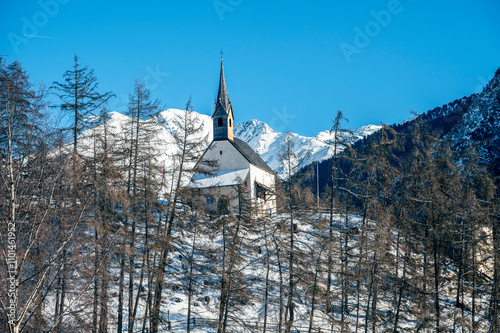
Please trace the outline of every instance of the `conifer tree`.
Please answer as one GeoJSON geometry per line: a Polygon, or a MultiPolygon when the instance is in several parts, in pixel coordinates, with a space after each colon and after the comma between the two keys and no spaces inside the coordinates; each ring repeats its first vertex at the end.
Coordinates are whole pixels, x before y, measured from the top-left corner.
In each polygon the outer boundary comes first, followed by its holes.
{"type": "Polygon", "coordinates": [[[72,176],[65,173],[67,160],[64,155],[53,154],[57,151],[58,143],[53,130],[46,121],[43,90],[34,88],[19,61],[9,64],[2,58],[0,64],[0,184],[1,192],[7,194],[0,197],[1,246],[14,243],[10,252],[8,248],[2,248],[2,257],[9,254],[9,260],[4,257],[2,262],[8,265],[13,258],[13,265],[0,270],[1,279],[5,281],[12,280],[13,290],[4,290],[3,295],[11,295],[16,298],[15,307],[10,318],[6,315],[11,313],[6,306],[11,300],[1,299],[2,315],[6,316],[2,330],[16,333],[22,330],[58,330],[63,319],[72,311],[75,316],[80,312],[71,307],[81,299],[92,283],[92,276],[82,276],[78,287],[72,286],[73,301],[69,302],[59,302],[65,298],[61,296],[67,289],[57,289],[64,253],[70,252],[70,248],[78,244],[73,241],[84,221],[83,216],[87,201],[82,199],[79,205],[72,210],[75,214],[62,233],[60,223],[69,213],[67,207],[68,199],[61,190],[62,184],[68,185],[67,179],[72,176]],[[46,316],[49,311],[43,312],[48,295],[56,297],[57,309],[54,317],[46,316]]]}
{"type": "MultiPolygon", "coordinates": [[[[2,195],[0,199],[1,254],[3,267],[0,271],[1,280],[7,282],[2,285],[2,320],[5,325],[2,329],[12,333],[20,331],[21,324],[25,323],[27,314],[38,306],[43,298],[43,286],[46,282],[46,278],[28,279],[31,290],[22,290],[19,282],[34,273],[26,270],[23,260],[23,256],[32,256],[34,251],[39,251],[37,238],[35,243],[28,238],[36,233],[37,229],[41,227],[43,222],[26,201],[30,194],[34,197],[41,194],[26,175],[31,175],[33,181],[43,181],[47,175],[43,172],[39,163],[44,161],[44,149],[43,132],[40,125],[43,117],[43,96],[42,91],[37,91],[30,82],[27,74],[18,61],[9,64],[6,59],[0,58],[0,172],[1,178],[0,187],[2,195]],[[26,299],[24,293],[31,294],[31,298],[26,299]]],[[[41,206],[40,211],[48,210],[48,207],[41,206]]],[[[43,268],[37,266],[37,274],[43,268]]],[[[40,319],[38,315],[34,318],[40,319]]]]}

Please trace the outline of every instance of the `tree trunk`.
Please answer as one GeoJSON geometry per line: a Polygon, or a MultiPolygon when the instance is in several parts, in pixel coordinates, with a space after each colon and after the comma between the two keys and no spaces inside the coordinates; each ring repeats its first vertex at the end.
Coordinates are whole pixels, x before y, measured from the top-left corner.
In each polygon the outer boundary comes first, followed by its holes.
{"type": "Polygon", "coordinates": [[[283,271],[282,267],[280,255],[280,248],[278,243],[277,242],[276,238],[273,238],[275,245],[278,269],[279,277],[279,313],[278,328],[278,332],[282,332],[283,320],[283,315],[284,295],[283,271]]]}
{"type": "Polygon", "coordinates": [[[118,303],[117,326],[117,332],[119,333],[123,332],[123,318],[124,296],[124,287],[125,283],[124,279],[125,273],[125,261],[126,239],[126,234],[122,234],[122,247],[120,253],[120,271],[119,284],[118,303]]]}
{"type": "Polygon", "coordinates": [[[321,252],[320,253],[316,263],[314,279],[313,286],[312,298],[311,303],[311,307],[309,325],[308,333],[312,333],[312,328],[314,320],[315,303],[316,299],[317,285],[317,281],[318,273],[320,268],[320,264],[321,252]]]}
{"type": "Polygon", "coordinates": [[[188,333],[192,330],[190,329],[191,321],[191,307],[193,287],[193,271],[194,261],[195,245],[197,233],[197,228],[195,225],[195,228],[193,236],[191,253],[190,258],[190,262],[188,282],[188,299],[187,320],[187,331],[188,333]]]}
{"type": "MultiPolygon", "coordinates": [[[[438,251],[438,240],[437,235],[434,235],[433,239],[434,273],[434,291],[435,299],[434,299],[436,315],[436,332],[438,333],[441,331],[440,324],[440,315],[439,292],[439,286],[440,274],[439,270],[438,251]]],[[[435,232],[437,232],[434,217],[433,218],[433,228],[435,232]]]]}
{"type": "Polygon", "coordinates": [[[294,272],[294,221],[292,216],[293,212],[291,212],[290,225],[290,243],[289,266],[289,287],[287,305],[287,310],[288,316],[286,321],[285,332],[290,333],[294,320],[294,305],[293,300],[294,288],[294,277],[295,279],[294,272]]]}
{"type": "MultiPolygon", "coordinates": [[[[398,323],[401,309],[403,294],[406,289],[405,287],[406,285],[406,271],[408,260],[410,260],[408,250],[408,248],[405,252],[404,258],[403,267],[402,277],[399,284],[399,290],[396,303],[396,307],[394,324],[393,333],[397,333],[398,331],[398,323]]],[[[407,242],[409,241],[408,239],[407,242]]]]}
{"type": "Polygon", "coordinates": [[[499,212],[495,211],[495,206],[492,213],[493,252],[493,278],[491,290],[491,298],[489,308],[489,317],[491,322],[490,327],[490,332],[496,332],[500,331],[500,216],[499,212]]]}
{"type": "Polygon", "coordinates": [[[268,241],[267,229],[265,229],[266,234],[264,235],[265,239],[266,255],[266,269],[265,286],[264,305],[263,326],[263,333],[266,333],[267,325],[268,308],[269,288],[269,284],[270,262],[270,257],[268,241]]]}

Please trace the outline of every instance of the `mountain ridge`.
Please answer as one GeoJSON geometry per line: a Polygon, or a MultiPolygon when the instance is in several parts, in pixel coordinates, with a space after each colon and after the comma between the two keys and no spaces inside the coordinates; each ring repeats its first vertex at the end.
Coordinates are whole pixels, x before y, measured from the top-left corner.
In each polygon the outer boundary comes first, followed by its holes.
{"type": "MultiPolygon", "coordinates": [[[[393,124],[389,126],[400,134],[401,145],[404,145],[404,138],[411,134],[411,129],[417,122],[421,122],[429,133],[438,139],[448,141],[451,147],[464,159],[468,158],[466,149],[476,146],[482,160],[487,165],[494,176],[500,176],[500,67],[481,92],[462,97],[417,115],[399,124],[393,124]]],[[[332,183],[331,176],[331,168],[332,158],[322,160],[318,167],[319,175],[318,174],[320,192],[332,183]]],[[[382,137],[376,133],[358,140],[351,146],[357,153],[362,155],[366,153],[365,149],[371,144],[377,144],[382,137]]],[[[316,185],[311,183],[310,177],[301,177],[309,180],[302,180],[302,186],[311,188],[315,195],[316,185]]],[[[297,173],[297,177],[310,172],[310,168],[304,168],[297,173]]]]}

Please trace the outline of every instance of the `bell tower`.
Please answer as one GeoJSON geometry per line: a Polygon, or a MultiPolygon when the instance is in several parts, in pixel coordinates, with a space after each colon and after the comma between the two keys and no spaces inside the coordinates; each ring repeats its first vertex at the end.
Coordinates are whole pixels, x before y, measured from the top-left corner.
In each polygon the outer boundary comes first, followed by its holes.
{"type": "Polygon", "coordinates": [[[228,96],[225,80],[223,64],[223,59],[221,55],[221,65],[220,78],[217,98],[215,103],[214,110],[212,115],[213,125],[213,141],[224,140],[228,140],[233,141],[233,136],[234,116],[231,102],[228,96]]]}

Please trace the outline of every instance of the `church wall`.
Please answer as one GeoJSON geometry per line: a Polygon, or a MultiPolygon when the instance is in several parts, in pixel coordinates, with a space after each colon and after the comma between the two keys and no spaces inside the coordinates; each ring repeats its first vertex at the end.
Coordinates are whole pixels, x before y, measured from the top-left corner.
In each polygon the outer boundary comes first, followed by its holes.
{"type": "MultiPolygon", "coordinates": [[[[233,145],[230,141],[226,140],[220,141],[213,141],[203,157],[206,160],[216,160],[219,164],[219,170],[233,170],[249,168],[248,181],[245,185],[248,186],[248,192],[250,196],[251,203],[254,208],[255,217],[262,216],[276,212],[276,197],[274,194],[266,193],[266,199],[257,198],[256,193],[256,186],[255,182],[262,184],[268,188],[275,190],[275,175],[251,164],[247,160],[233,145]]],[[[229,200],[231,212],[237,214],[239,205],[237,197],[237,186],[219,187],[202,189],[200,199],[209,211],[217,211],[217,203],[220,197],[225,196],[229,200]],[[213,197],[213,204],[206,206],[206,197],[213,197]]]]}
{"type": "Polygon", "coordinates": [[[208,211],[216,212],[218,209],[218,203],[219,199],[223,196],[228,199],[229,203],[229,208],[232,214],[237,214],[238,212],[239,204],[237,186],[225,186],[223,187],[216,187],[200,189],[200,196],[195,200],[199,200],[202,205],[205,206],[208,211]],[[207,199],[209,196],[213,199],[212,203],[208,206],[207,199]]]}
{"type": "Polygon", "coordinates": [[[234,170],[246,168],[250,168],[250,163],[246,160],[232,144],[230,141],[224,140],[222,141],[213,141],[209,148],[203,157],[206,160],[215,160],[219,162],[219,170],[234,170]],[[222,150],[222,154],[220,153],[222,150]]]}
{"type": "Polygon", "coordinates": [[[250,165],[250,191],[253,203],[262,213],[276,212],[276,198],[274,194],[270,196],[266,196],[266,200],[261,199],[256,197],[256,186],[255,182],[262,184],[271,189],[275,192],[275,175],[253,165],[250,165]]]}

